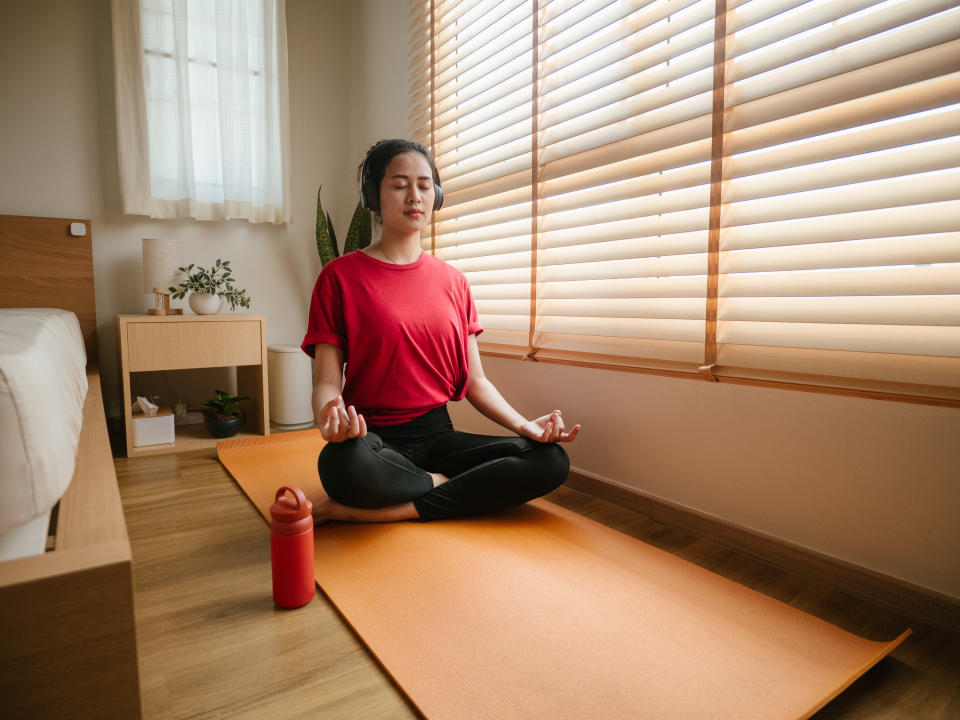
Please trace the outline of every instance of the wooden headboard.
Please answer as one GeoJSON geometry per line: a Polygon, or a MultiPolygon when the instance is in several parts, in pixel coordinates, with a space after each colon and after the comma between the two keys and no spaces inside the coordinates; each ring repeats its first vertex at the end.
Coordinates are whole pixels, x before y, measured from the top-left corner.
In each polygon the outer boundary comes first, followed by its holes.
{"type": "Polygon", "coordinates": [[[54,307],[69,310],[78,316],[89,364],[97,361],[97,333],[92,254],[91,224],[89,220],[0,215],[0,308],[31,307],[54,307]],[[87,230],[81,238],[70,235],[70,223],[83,223],[87,230]]]}

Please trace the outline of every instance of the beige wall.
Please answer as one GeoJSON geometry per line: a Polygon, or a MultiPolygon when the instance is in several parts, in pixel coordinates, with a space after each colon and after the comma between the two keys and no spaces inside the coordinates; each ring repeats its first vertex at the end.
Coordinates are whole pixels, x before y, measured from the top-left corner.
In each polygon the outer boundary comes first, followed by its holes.
{"type": "MultiPolygon", "coordinates": [[[[299,342],[305,323],[305,306],[319,267],[313,243],[314,202],[319,183],[339,231],[348,222],[356,196],[351,180],[362,151],[378,138],[406,133],[406,3],[390,0],[288,0],[294,222],[283,228],[238,222],[154,221],[125,217],[119,211],[108,0],[5,0],[0,6],[0,212],[92,218],[102,365],[109,412],[118,414],[114,315],[139,311],[150,300],[140,292],[140,238],[162,234],[187,239],[201,263],[228,256],[253,299],[253,311],[267,315],[270,343],[299,342]]],[[[520,411],[532,417],[561,407],[568,422],[584,424],[582,436],[568,450],[577,469],[843,559],[960,598],[960,410],[746,387],[488,358],[485,371],[520,411]]],[[[456,423],[466,430],[501,432],[463,402],[452,409],[456,423]]]]}
{"type": "Polygon", "coordinates": [[[406,3],[395,0],[362,0],[351,4],[351,75],[358,91],[353,94],[351,109],[352,153],[356,160],[351,169],[355,175],[357,165],[368,148],[379,140],[394,137],[406,137],[408,132],[407,108],[408,82],[406,75],[408,40],[406,32],[409,22],[406,3]]]}

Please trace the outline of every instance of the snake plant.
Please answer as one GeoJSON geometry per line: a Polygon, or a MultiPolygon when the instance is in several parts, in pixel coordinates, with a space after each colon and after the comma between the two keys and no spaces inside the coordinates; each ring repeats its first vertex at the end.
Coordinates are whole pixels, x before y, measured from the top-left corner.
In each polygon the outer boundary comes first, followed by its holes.
{"type": "MultiPolygon", "coordinates": [[[[316,223],[316,240],[318,253],[323,266],[340,255],[334,228],[329,212],[324,211],[321,201],[320,192],[318,188],[316,223]]],[[[369,246],[372,234],[370,213],[358,203],[353,215],[346,237],[343,250],[344,254],[369,246]]]]}

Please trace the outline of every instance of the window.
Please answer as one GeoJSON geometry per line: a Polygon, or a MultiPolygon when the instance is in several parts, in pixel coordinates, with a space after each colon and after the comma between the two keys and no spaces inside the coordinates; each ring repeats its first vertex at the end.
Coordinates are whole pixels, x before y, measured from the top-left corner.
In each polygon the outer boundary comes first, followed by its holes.
{"type": "Polygon", "coordinates": [[[434,150],[446,197],[424,244],[468,276],[486,329],[480,347],[488,354],[741,382],[960,405],[960,9],[950,0],[725,0],[461,0],[413,0],[411,60],[411,135],[434,150]]]}
{"type": "Polygon", "coordinates": [[[163,218],[190,217],[209,220],[244,218],[254,222],[282,223],[289,220],[289,172],[286,52],[284,0],[237,0],[227,3],[210,0],[113,0],[113,13],[121,183],[125,212],[163,218]]]}

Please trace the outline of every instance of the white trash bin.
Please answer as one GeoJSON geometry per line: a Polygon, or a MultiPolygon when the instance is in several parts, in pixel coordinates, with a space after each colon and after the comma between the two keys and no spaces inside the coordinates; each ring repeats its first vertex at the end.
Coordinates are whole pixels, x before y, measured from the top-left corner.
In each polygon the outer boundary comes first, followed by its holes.
{"type": "Polygon", "coordinates": [[[297,345],[272,345],[267,348],[268,356],[270,424],[281,429],[292,429],[313,426],[312,395],[312,361],[297,345]]]}

